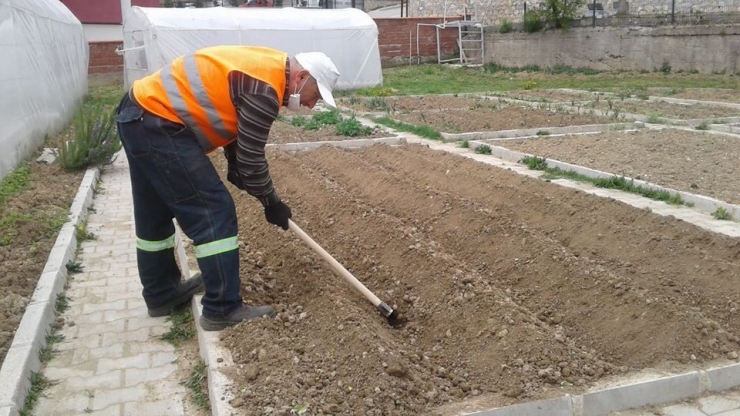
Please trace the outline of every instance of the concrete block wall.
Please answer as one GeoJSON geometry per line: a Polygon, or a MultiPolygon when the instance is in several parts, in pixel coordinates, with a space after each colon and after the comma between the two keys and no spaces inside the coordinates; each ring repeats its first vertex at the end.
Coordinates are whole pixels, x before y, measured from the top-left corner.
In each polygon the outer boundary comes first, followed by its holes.
{"type": "MultiPolygon", "coordinates": [[[[443,17],[423,17],[421,18],[375,18],[379,33],[378,38],[381,60],[384,67],[394,66],[412,63],[417,64],[417,27],[418,23],[427,24],[435,24],[443,22],[443,17]]],[[[423,62],[437,62],[437,51],[436,30],[434,26],[420,26],[419,31],[419,52],[418,61],[423,62]]],[[[443,57],[454,55],[458,50],[457,46],[458,32],[457,28],[448,28],[440,30],[440,49],[443,57]]],[[[457,16],[449,19],[455,20],[461,18],[457,16]]]]}
{"type": "Polygon", "coordinates": [[[567,65],[574,67],[588,67],[605,70],[645,70],[652,71],[667,62],[674,72],[678,71],[708,73],[725,71],[728,75],[740,73],[740,25],[704,25],[700,26],[658,27],[625,27],[572,28],[568,31],[551,30],[530,34],[519,32],[500,34],[492,30],[485,34],[486,63],[496,63],[508,66],[538,65],[544,67],[567,65]]]}
{"type": "Polygon", "coordinates": [[[88,75],[99,74],[123,74],[123,57],[116,54],[115,50],[121,46],[123,42],[117,41],[102,41],[98,42],[89,42],[89,49],[90,59],[88,69],[88,75]]]}

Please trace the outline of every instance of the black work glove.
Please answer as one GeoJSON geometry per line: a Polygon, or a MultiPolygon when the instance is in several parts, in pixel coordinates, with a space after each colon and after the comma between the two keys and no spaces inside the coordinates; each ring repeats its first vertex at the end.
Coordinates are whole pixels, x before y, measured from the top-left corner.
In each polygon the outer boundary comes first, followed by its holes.
{"type": "Polygon", "coordinates": [[[288,220],[293,217],[292,215],[290,207],[281,201],[276,204],[264,207],[264,209],[266,220],[270,223],[276,225],[280,227],[284,230],[288,230],[289,226],[288,220]]]}
{"type": "Polygon", "coordinates": [[[245,187],[237,170],[229,170],[227,174],[227,180],[235,186],[240,189],[244,191],[245,187]]]}

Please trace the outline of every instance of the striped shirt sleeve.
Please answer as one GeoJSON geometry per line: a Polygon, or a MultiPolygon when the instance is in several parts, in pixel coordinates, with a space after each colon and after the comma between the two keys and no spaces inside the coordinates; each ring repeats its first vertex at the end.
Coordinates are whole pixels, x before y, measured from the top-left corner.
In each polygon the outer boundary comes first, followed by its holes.
{"type": "Polygon", "coordinates": [[[280,200],[273,186],[265,153],[265,147],[272,124],[277,117],[280,107],[277,94],[273,87],[266,83],[239,72],[232,72],[229,76],[232,101],[237,111],[238,121],[237,139],[224,149],[229,165],[229,169],[237,171],[244,190],[256,198],[265,206],[277,204],[280,200]]]}

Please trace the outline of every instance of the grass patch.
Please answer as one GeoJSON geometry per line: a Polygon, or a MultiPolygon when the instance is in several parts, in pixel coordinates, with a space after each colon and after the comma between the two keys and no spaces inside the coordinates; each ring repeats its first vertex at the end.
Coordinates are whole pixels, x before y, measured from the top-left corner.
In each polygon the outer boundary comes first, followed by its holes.
{"type": "Polygon", "coordinates": [[[316,114],[312,116],[312,121],[322,124],[331,125],[335,125],[339,123],[342,119],[342,118],[338,111],[334,110],[326,110],[328,111],[323,111],[316,114]]]}
{"type": "Polygon", "coordinates": [[[470,147],[469,142],[468,140],[464,140],[460,142],[459,145],[460,148],[468,148],[470,147]]]}
{"type": "Polygon", "coordinates": [[[505,34],[513,31],[513,25],[511,21],[505,18],[504,18],[501,23],[501,24],[498,29],[499,33],[505,34]]]}
{"type": "Polygon", "coordinates": [[[2,209],[6,201],[25,190],[29,187],[31,174],[31,171],[28,163],[26,162],[17,167],[13,172],[4,177],[0,183],[0,210],[2,209]]]}
{"type": "Polygon", "coordinates": [[[160,338],[168,342],[174,346],[178,346],[182,343],[192,339],[195,335],[195,329],[193,323],[193,318],[190,310],[187,308],[181,312],[175,312],[168,318],[172,323],[170,330],[166,333],[161,335],[160,338]]]}
{"type": "Polygon", "coordinates": [[[290,124],[295,127],[301,127],[305,126],[308,122],[308,120],[305,116],[299,115],[292,117],[290,124]]]}
{"type": "Polygon", "coordinates": [[[33,416],[33,411],[38,402],[38,398],[43,397],[43,391],[47,388],[55,384],[40,373],[32,372],[30,378],[31,386],[25,400],[23,409],[20,410],[19,415],[22,416],[33,416]]]}
{"type": "Polygon", "coordinates": [[[716,211],[711,214],[713,217],[719,220],[732,220],[732,216],[725,208],[721,207],[717,207],[716,211]]]}
{"type": "Polygon", "coordinates": [[[11,246],[20,233],[20,226],[27,223],[32,220],[32,215],[15,211],[4,213],[0,219],[0,246],[11,246]]]}
{"type": "Polygon", "coordinates": [[[614,176],[607,178],[592,178],[569,170],[565,170],[555,167],[549,167],[545,159],[536,157],[526,157],[520,160],[520,163],[527,165],[530,169],[544,171],[543,179],[554,179],[563,178],[581,182],[590,183],[597,187],[607,189],[614,189],[639,195],[655,200],[662,201],[672,205],[687,205],[678,193],[673,193],[663,190],[655,190],[646,188],[638,185],[634,185],[634,181],[621,176],[614,176]]]}
{"type": "Polygon", "coordinates": [[[486,145],[479,145],[474,149],[475,153],[479,154],[490,155],[492,154],[492,150],[490,146],[486,145]]]}
{"type": "Polygon", "coordinates": [[[441,140],[442,136],[440,132],[428,126],[417,126],[397,121],[387,117],[375,117],[371,119],[376,123],[392,128],[399,131],[408,132],[423,137],[434,140],[441,140]]]}
{"type": "Polygon", "coordinates": [[[537,131],[536,134],[538,136],[549,136],[550,134],[550,132],[545,130],[539,130],[541,131],[537,131]]]}
{"type": "Polygon", "coordinates": [[[194,368],[190,377],[180,384],[188,388],[190,392],[190,396],[195,404],[204,411],[210,411],[210,404],[207,389],[207,373],[206,371],[207,367],[202,359],[199,359],[194,368]]]}
{"type": "Polygon", "coordinates": [[[659,124],[661,121],[661,115],[659,114],[649,114],[647,118],[646,122],[652,124],[659,124]]]}
{"type": "Polygon", "coordinates": [[[538,66],[531,66],[519,68],[510,68],[495,64],[487,64],[481,69],[432,64],[425,64],[384,69],[383,74],[384,85],[395,90],[398,95],[488,92],[493,91],[501,92],[520,89],[523,80],[518,72],[537,72],[526,76],[535,77],[539,88],[547,89],[560,88],[573,88],[585,90],[628,90],[645,92],[649,88],[709,88],[740,89],[740,78],[720,75],[694,74],[669,74],[632,71],[604,71],[591,75],[587,75],[588,70],[573,69],[572,71],[566,67],[552,68],[549,73],[538,66]]]}

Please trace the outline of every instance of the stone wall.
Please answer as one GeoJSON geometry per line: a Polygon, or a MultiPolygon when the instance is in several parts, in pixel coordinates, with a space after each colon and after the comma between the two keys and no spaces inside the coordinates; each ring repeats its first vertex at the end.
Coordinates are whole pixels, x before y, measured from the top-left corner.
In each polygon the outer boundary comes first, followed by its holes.
{"type": "MultiPolygon", "coordinates": [[[[487,25],[500,24],[504,18],[513,22],[522,22],[525,6],[530,9],[538,7],[545,0],[409,0],[409,16],[413,17],[422,16],[441,16],[462,15],[465,9],[471,14],[477,11],[478,20],[487,25]]],[[[597,0],[596,3],[602,5],[604,17],[617,15],[620,11],[629,15],[639,17],[670,14],[672,10],[672,0],[597,0]]],[[[722,15],[726,13],[740,13],[740,0],[675,0],[675,13],[684,16],[707,14],[722,15]]],[[[592,16],[585,4],[578,15],[583,16],[592,16]]],[[[587,0],[587,4],[592,4],[593,0],[587,0]]]]}
{"type": "MultiPolygon", "coordinates": [[[[370,11],[378,9],[384,7],[396,5],[400,5],[401,0],[364,0],[364,11],[370,11]]],[[[405,9],[404,11],[404,17],[405,15],[405,9]]],[[[399,16],[400,18],[400,11],[399,16]]]]}
{"type": "Polygon", "coordinates": [[[740,25],[703,25],[699,26],[660,27],[652,28],[638,27],[622,28],[618,27],[574,28],[566,32],[559,30],[551,30],[530,34],[519,32],[500,34],[491,30],[485,36],[486,63],[496,63],[507,66],[517,66],[538,65],[542,67],[561,65],[609,70],[643,70],[652,71],[666,63],[670,65],[673,71],[698,71],[702,73],[723,72],[730,74],[740,73],[740,63],[737,58],[740,53],[740,25]]]}

